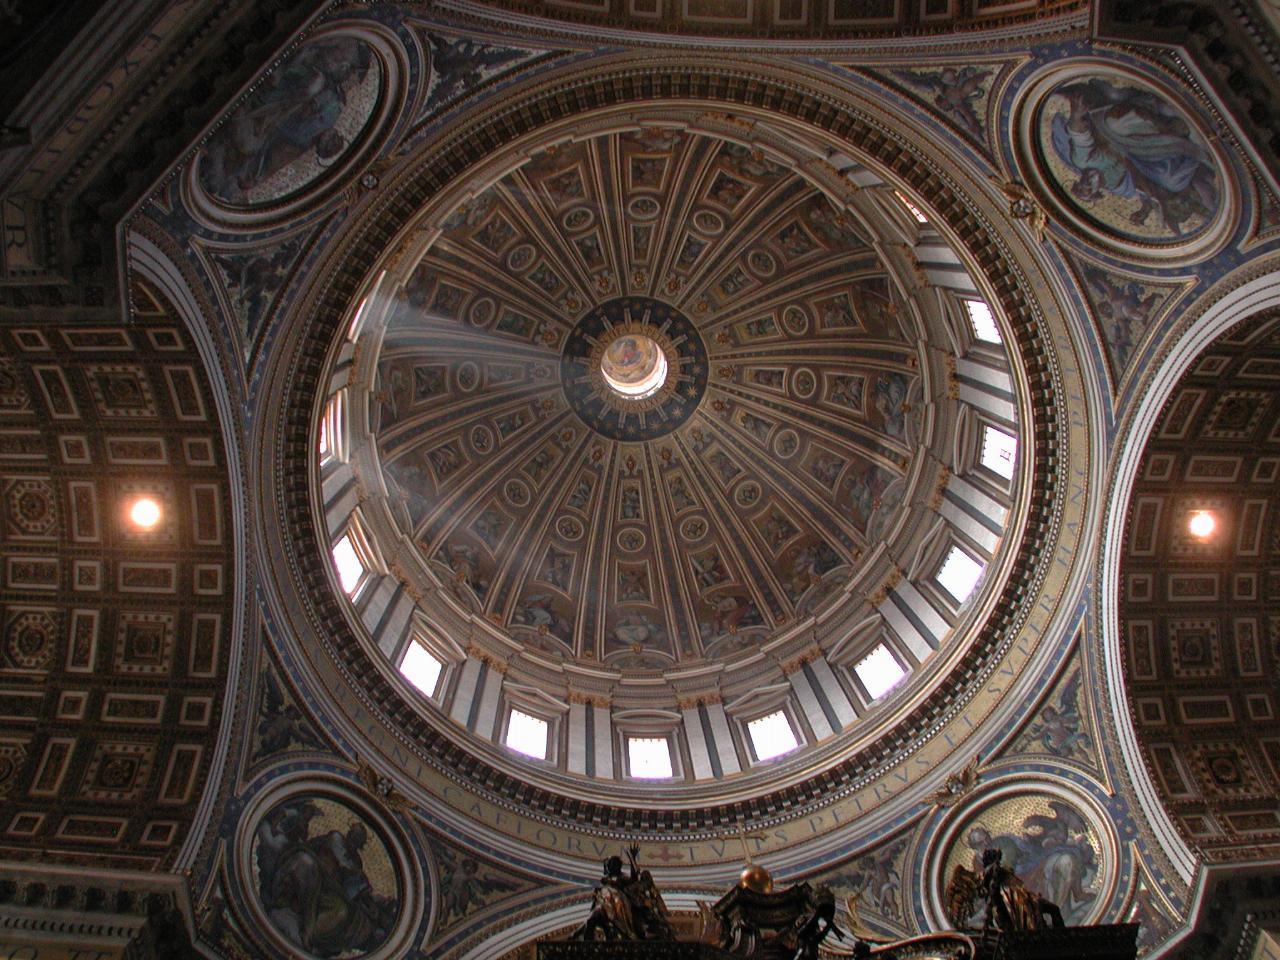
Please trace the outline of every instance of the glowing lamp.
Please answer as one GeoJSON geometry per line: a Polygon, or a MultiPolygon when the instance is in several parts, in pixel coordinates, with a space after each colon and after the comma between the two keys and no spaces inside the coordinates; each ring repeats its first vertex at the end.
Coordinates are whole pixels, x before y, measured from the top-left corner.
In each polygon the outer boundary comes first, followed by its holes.
{"type": "Polygon", "coordinates": [[[129,518],[134,525],[142,529],[151,529],[159,522],[161,515],[160,505],[153,499],[147,497],[143,497],[134,501],[129,510],[129,518]]]}
{"type": "Polygon", "coordinates": [[[1204,539],[1210,536],[1216,528],[1216,520],[1213,514],[1204,510],[1198,510],[1191,514],[1188,521],[1188,529],[1192,536],[1200,539],[1204,539]]]}

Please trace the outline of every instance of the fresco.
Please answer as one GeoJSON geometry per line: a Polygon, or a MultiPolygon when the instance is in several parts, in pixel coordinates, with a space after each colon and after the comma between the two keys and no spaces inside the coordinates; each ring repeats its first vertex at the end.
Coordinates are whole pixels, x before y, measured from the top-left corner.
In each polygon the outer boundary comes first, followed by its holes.
{"type": "Polygon", "coordinates": [[[198,159],[198,180],[207,193],[227,205],[250,208],[275,202],[312,184],[360,140],[377,106],[383,70],[369,45],[353,37],[338,36],[317,40],[305,45],[255,87],[233,114],[215,131],[198,159]]]}
{"type": "MultiPolygon", "coordinates": [[[[1072,803],[1044,792],[1016,794],[999,800],[972,816],[957,833],[945,857],[940,879],[943,885],[958,865],[982,874],[981,856],[985,848],[1001,850],[1004,865],[1011,869],[1031,888],[1059,905],[1067,925],[1081,925],[1093,915],[1104,886],[1102,841],[1095,825],[1072,803]]],[[[986,905],[978,904],[969,924],[981,928],[986,905]]]]}
{"type": "Polygon", "coordinates": [[[441,106],[465,92],[471,91],[493,76],[530,59],[537,54],[527,49],[499,46],[478,42],[469,38],[456,38],[427,33],[425,38],[430,47],[431,81],[426,107],[420,116],[425,117],[441,106]]]}
{"type": "Polygon", "coordinates": [[[442,930],[448,929],[475,912],[508,895],[530,889],[533,885],[495,867],[491,864],[443,843],[432,846],[440,867],[440,902],[439,923],[442,930]]]}
{"type": "Polygon", "coordinates": [[[254,892],[271,925],[286,941],[314,956],[326,958],[354,958],[372,951],[384,944],[397,923],[402,885],[385,843],[355,810],[336,800],[312,794],[288,798],[272,807],[255,826],[251,850],[254,892]]]}
{"type": "Polygon", "coordinates": [[[1031,722],[1014,742],[1013,751],[1043,755],[1084,762],[1094,762],[1093,739],[1089,723],[1086,702],[1082,692],[1083,672],[1077,665],[1066,676],[1031,722]]]}
{"type": "Polygon", "coordinates": [[[1152,242],[1183,241],[1203,233],[1216,219],[1223,201],[1223,178],[1205,140],[1185,112],[1162,95],[1130,81],[1108,76],[1092,76],[1067,79],[1051,89],[1039,108],[1036,134],[1048,177],[1063,203],[1123,240],[1152,242]]]}
{"type": "Polygon", "coordinates": [[[1091,263],[1083,263],[1080,268],[1083,290],[1097,324],[1115,377],[1121,380],[1135,354],[1178,290],[1176,285],[1154,283],[1111,271],[1091,263]]]}
{"type": "Polygon", "coordinates": [[[239,328],[244,337],[244,346],[247,360],[261,326],[301,252],[304,237],[294,236],[278,244],[270,244],[241,251],[227,250],[211,253],[210,258],[223,284],[233,313],[239,321],[239,328]]]}
{"type": "Polygon", "coordinates": [[[937,69],[923,70],[892,70],[891,75],[912,88],[928,95],[933,106],[967,133],[980,141],[985,140],[985,111],[990,96],[991,82],[995,69],[971,65],[947,65],[937,69]]]}
{"type": "Polygon", "coordinates": [[[884,924],[895,933],[905,931],[909,906],[909,893],[904,899],[903,886],[903,868],[908,839],[901,838],[862,854],[821,878],[840,899],[855,898],[861,917],[877,926],[884,924]]]}
{"type": "Polygon", "coordinates": [[[257,719],[253,732],[250,759],[254,761],[283,752],[298,750],[325,750],[325,744],[287,689],[273,665],[266,665],[262,672],[263,678],[259,696],[257,719]]]}

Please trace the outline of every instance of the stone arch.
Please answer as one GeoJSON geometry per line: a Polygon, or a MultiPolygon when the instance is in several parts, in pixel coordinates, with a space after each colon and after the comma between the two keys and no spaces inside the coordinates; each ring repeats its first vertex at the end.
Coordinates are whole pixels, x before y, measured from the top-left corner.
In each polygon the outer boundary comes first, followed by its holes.
{"type": "MultiPolygon", "coordinates": [[[[1253,270],[1250,275],[1240,278],[1238,286],[1186,321],[1183,335],[1175,341],[1148,384],[1146,396],[1127,423],[1115,448],[1119,451],[1113,469],[1111,505],[1105,520],[1100,566],[1099,613],[1103,657],[1112,717],[1120,750],[1142,807],[1165,853],[1184,880],[1191,881],[1199,865],[1210,859],[1203,843],[1194,842],[1176,821],[1168,791],[1154,772],[1129,701],[1130,675],[1122,634],[1123,572],[1128,551],[1134,497],[1142,482],[1139,473],[1172,397],[1203,355],[1241,323],[1274,324],[1274,309],[1280,305],[1280,276],[1253,270]]],[[[1203,404],[1197,416],[1206,416],[1203,404]]]]}

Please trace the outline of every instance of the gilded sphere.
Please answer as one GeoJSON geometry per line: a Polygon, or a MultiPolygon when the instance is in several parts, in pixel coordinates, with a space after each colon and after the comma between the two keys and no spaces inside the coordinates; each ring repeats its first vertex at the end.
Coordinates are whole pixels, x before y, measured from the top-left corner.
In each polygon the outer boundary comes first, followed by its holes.
{"type": "Polygon", "coordinates": [[[739,886],[760,893],[771,893],[773,888],[773,882],[770,872],[761,864],[749,863],[740,871],[739,886]]]}

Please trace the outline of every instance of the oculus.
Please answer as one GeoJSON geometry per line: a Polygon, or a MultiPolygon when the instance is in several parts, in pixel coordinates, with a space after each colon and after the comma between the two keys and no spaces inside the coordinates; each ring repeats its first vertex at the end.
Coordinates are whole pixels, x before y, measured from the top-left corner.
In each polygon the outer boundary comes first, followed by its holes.
{"type": "Polygon", "coordinates": [[[601,372],[608,386],[623,397],[634,399],[644,399],[662,387],[666,380],[669,367],[664,352],[652,338],[643,334],[627,333],[610,342],[601,359],[601,372]]]}
{"type": "Polygon", "coordinates": [[[607,300],[586,313],[566,338],[561,364],[562,387],[569,405],[587,426],[610,439],[630,441],[650,440],[669,434],[691,417],[705,393],[708,375],[707,352],[702,340],[692,323],[678,309],[651,297],[631,296],[607,300]]]}

